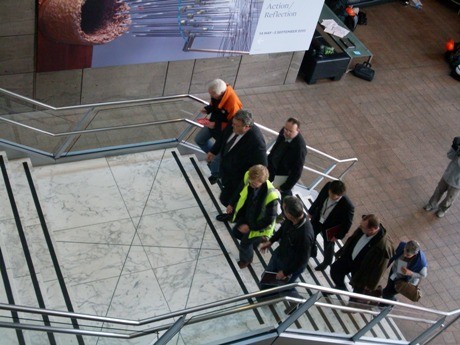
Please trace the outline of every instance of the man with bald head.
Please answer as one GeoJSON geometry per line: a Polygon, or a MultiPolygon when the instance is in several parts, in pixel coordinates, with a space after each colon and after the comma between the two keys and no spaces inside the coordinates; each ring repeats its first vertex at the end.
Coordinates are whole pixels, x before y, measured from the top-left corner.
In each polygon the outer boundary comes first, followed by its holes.
{"type": "MultiPolygon", "coordinates": [[[[337,259],[331,266],[331,277],[337,289],[346,290],[345,280],[345,276],[351,273],[351,277],[350,284],[353,288],[353,292],[358,293],[363,293],[366,289],[371,290],[375,290],[387,266],[390,259],[394,254],[394,249],[385,229],[380,222],[379,218],[373,214],[363,216],[359,227],[347,240],[343,247],[336,253],[337,259]]],[[[350,302],[356,299],[350,298],[350,302]]]]}

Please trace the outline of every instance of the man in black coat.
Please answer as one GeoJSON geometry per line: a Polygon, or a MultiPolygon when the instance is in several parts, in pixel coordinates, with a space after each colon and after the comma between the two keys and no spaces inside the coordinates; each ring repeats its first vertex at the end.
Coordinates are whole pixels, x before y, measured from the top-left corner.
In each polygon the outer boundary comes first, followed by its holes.
{"type": "Polygon", "coordinates": [[[325,183],[318,196],[308,211],[316,236],[321,233],[324,239],[324,261],[314,269],[318,271],[323,270],[332,263],[334,252],[334,244],[339,239],[343,239],[352,225],[354,213],[354,206],[350,200],[345,194],[346,190],[345,184],[339,180],[325,183]],[[329,239],[327,232],[329,229],[329,239]]]}
{"type": "Polygon", "coordinates": [[[220,201],[224,206],[228,206],[233,193],[237,192],[239,186],[244,177],[245,172],[251,167],[257,164],[267,165],[266,144],[261,132],[254,124],[251,112],[243,110],[239,110],[235,115],[232,121],[232,126],[227,126],[220,139],[216,141],[208,154],[207,158],[209,162],[213,160],[216,155],[220,154],[221,159],[220,166],[220,171],[222,186],[222,191],[220,197],[220,201]]]}
{"type": "Polygon", "coordinates": [[[292,194],[291,190],[300,178],[303,171],[307,150],[305,142],[300,130],[300,122],[294,118],[289,118],[280,132],[273,147],[268,156],[268,167],[270,175],[268,180],[273,181],[275,186],[281,193],[282,197],[292,194]],[[278,179],[283,182],[278,184],[278,179]]]}
{"type": "Polygon", "coordinates": [[[288,283],[293,283],[299,277],[306,267],[311,253],[311,249],[314,244],[314,232],[311,224],[303,209],[303,204],[297,197],[287,196],[283,201],[283,210],[286,215],[286,219],[281,226],[270,239],[261,246],[262,251],[272,246],[273,243],[279,241],[280,243],[270,260],[266,270],[277,273],[277,279],[281,279],[289,278],[288,283]]]}
{"type": "MultiPolygon", "coordinates": [[[[306,268],[311,254],[311,250],[315,243],[314,232],[307,215],[304,213],[303,204],[297,197],[292,196],[288,196],[283,199],[283,209],[286,219],[281,226],[269,240],[269,241],[262,244],[261,248],[262,252],[271,247],[273,243],[279,242],[279,245],[274,252],[265,271],[276,272],[276,280],[286,280],[287,284],[294,283],[306,268]]],[[[300,297],[295,288],[286,292],[288,295],[294,297],[300,297]]],[[[296,303],[285,311],[289,314],[296,307],[296,303]]],[[[270,287],[261,286],[262,289],[270,287]]]]}

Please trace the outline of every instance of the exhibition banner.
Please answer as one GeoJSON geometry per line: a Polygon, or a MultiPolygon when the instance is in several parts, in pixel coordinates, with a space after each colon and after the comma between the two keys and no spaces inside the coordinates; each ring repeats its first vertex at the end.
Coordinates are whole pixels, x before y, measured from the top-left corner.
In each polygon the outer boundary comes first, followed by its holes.
{"type": "Polygon", "coordinates": [[[41,72],[80,68],[99,67],[232,56],[246,54],[257,54],[307,50],[309,46],[323,5],[323,0],[38,0],[38,30],[37,71],[41,72]]]}
{"type": "Polygon", "coordinates": [[[307,50],[308,49],[323,6],[323,1],[289,0],[265,0],[260,15],[253,39],[250,54],[272,53],[279,52],[307,50]]]}

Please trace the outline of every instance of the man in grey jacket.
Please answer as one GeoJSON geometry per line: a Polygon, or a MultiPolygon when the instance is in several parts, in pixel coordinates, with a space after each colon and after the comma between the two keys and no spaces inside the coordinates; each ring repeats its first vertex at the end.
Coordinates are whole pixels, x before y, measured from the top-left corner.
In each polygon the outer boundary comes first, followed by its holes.
{"type": "Polygon", "coordinates": [[[451,160],[429,201],[424,207],[427,212],[438,208],[436,213],[437,217],[442,218],[453,203],[458,195],[460,190],[460,137],[455,137],[451,147],[446,156],[451,160]],[[440,202],[441,198],[445,192],[446,194],[445,198],[440,202]]]}

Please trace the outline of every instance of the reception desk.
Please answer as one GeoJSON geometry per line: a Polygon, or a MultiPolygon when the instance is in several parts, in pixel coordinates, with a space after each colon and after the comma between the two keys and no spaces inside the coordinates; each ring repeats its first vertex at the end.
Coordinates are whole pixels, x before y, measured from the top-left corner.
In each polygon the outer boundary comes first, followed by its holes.
{"type": "Polygon", "coordinates": [[[343,23],[330,9],[327,5],[324,5],[316,29],[310,48],[305,54],[299,70],[299,73],[308,84],[314,84],[319,79],[323,79],[338,80],[357,63],[366,61],[370,62],[373,56],[372,54],[356,36],[351,31],[345,36],[355,47],[347,47],[342,41],[340,37],[326,33],[320,24],[323,19],[332,19],[341,26],[346,27],[343,23]],[[318,47],[322,45],[334,48],[334,52],[328,55],[322,54],[318,54],[318,47]]]}
{"type": "MultiPolygon", "coordinates": [[[[332,40],[335,44],[331,46],[337,45],[344,52],[350,57],[350,64],[352,67],[355,63],[364,61],[371,62],[373,55],[367,48],[358,38],[354,33],[350,31],[345,37],[349,39],[353,44],[354,42],[355,47],[351,48],[346,47],[339,37],[326,33],[320,25],[318,25],[317,29],[325,39],[329,42],[332,40]]],[[[325,4],[321,12],[319,19],[319,24],[325,19],[332,19],[338,23],[341,26],[347,28],[343,23],[331,9],[325,4]]]]}

